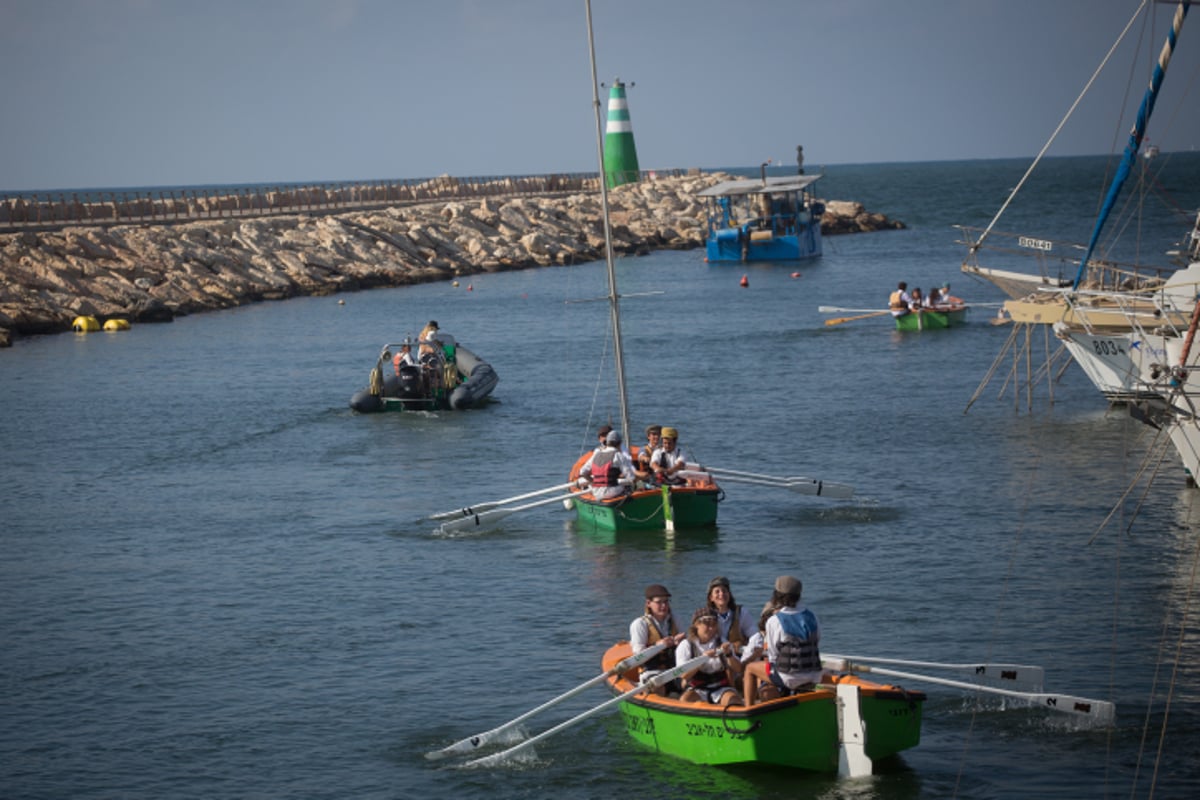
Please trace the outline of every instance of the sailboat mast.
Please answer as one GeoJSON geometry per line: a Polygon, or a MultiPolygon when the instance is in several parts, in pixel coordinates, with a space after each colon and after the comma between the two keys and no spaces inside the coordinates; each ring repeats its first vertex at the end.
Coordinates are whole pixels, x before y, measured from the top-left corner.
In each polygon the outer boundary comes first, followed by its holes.
{"type": "Polygon", "coordinates": [[[1082,259],[1072,288],[1077,290],[1084,277],[1088,262],[1112,208],[1131,169],[1144,136],[1146,126],[1153,111],[1156,99],[1176,44],[1183,23],[1190,6],[1190,0],[1182,0],[1176,8],[1167,38],[1161,50],[1138,112],[1120,163],[1106,196],[1089,242],[1082,259]]]}
{"type": "Polygon", "coordinates": [[[627,444],[630,440],[630,428],[623,358],[619,304],[619,297],[617,292],[612,240],[604,151],[604,133],[601,117],[601,108],[599,95],[590,0],[585,0],[593,94],[593,103],[596,123],[599,173],[607,271],[609,290],[609,300],[614,339],[615,366],[619,393],[622,437],[627,444]]]}

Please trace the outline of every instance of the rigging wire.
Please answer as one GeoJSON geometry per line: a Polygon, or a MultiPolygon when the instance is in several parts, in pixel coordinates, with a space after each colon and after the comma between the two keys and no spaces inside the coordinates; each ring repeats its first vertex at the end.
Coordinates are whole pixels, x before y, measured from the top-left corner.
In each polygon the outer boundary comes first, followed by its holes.
{"type": "Polygon", "coordinates": [[[1039,163],[1100,74],[1146,5],[1147,0],[1143,0],[1093,74],[1043,147],[977,241],[970,246],[969,255],[975,254],[1039,163]]]}
{"type": "MultiPolygon", "coordinates": [[[[1010,594],[1012,579],[1016,569],[1016,558],[1021,546],[1030,501],[1041,460],[1041,454],[1037,453],[1028,474],[1028,481],[1022,496],[1023,500],[1008,560],[1007,567],[995,607],[995,615],[990,629],[993,633],[998,630],[1005,607],[1005,603],[1010,594]]],[[[956,798],[966,766],[966,760],[970,750],[970,742],[978,715],[982,710],[982,694],[976,693],[961,754],[952,796],[956,798]]],[[[984,651],[985,663],[990,663],[995,640],[994,635],[988,638],[984,651]]]]}
{"type": "Polygon", "coordinates": [[[580,456],[586,450],[595,449],[595,436],[592,432],[599,397],[607,366],[609,354],[609,344],[612,340],[611,331],[612,322],[610,317],[609,327],[604,338],[603,351],[600,358],[590,406],[579,450],[580,456]]]}
{"type": "Polygon", "coordinates": [[[1183,646],[1186,634],[1191,602],[1195,592],[1198,566],[1200,566],[1200,537],[1198,537],[1193,550],[1192,567],[1186,591],[1174,655],[1174,662],[1167,689],[1154,764],[1154,769],[1149,790],[1148,797],[1153,797],[1166,739],[1168,722],[1183,653],[1183,646]]]}
{"type": "MultiPolygon", "coordinates": [[[[1137,486],[1152,463],[1154,468],[1146,487],[1146,492],[1150,489],[1161,465],[1169,453],[1170,439],[1163,437],[1164,430],[1158,429],[1137,471],[1134,475],[1129,484],[1112,508],[1093,533],[1087,542],[1089,546],[1093,544],[1098,536],[1117,513],[1123,511],[1125,501],[1137,486]]],[[[1137,516],[1136,511],[1129,522],[1130,526],[1137,516]]],[[[1140,499],[1136,510],[1141,509],[1140,499]]]]}

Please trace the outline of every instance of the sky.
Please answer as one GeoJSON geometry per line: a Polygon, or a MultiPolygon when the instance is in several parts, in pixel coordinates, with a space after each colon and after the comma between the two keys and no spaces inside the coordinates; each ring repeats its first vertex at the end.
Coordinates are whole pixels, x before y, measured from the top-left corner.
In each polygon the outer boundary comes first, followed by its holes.
{"type": "MultiPolygon", "coordinates": [[[[0,0],[0,191],[352,180],[597,171],[597,148],[584,0],[0,0]]],[[[1040,152],[1143,0],[592,0],[598,79],[626,81],[635,142],[642,169],[794,164],[798,144],[804,147],[805,166],[1030,157],[1040,152]]],[[[1151,3],[1056,139],[1048,155],[1089,155],[1121,151],[1174,7],[1151,3]]],[[[1185,22],[1147,137],[1165,151],[1200,149],[1200,7],[1185,22]]]]}

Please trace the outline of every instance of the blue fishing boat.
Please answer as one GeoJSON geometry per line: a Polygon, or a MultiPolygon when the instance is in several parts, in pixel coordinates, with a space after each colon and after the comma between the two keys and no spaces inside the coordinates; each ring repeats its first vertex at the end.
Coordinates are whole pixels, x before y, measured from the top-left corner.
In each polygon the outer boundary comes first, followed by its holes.
{"type": "Polygon", "coordinates": [[[708,201],[706,260],[712,262],[786,261],[814,258],[822,255],[821,220],[825,206],[811,194],[810,188],[821,175],[801,175],[767,178],[765,174],[759,179],[726,181],[699,192],[708,201]]]}

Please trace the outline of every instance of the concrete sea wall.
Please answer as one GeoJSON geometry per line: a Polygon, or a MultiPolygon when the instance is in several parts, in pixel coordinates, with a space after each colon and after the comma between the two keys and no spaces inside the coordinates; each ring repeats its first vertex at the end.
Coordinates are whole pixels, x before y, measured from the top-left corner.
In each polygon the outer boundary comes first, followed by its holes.
{"type": "MultiPolygon", "coordinates": [[[[78,225],[0,234],[0,346],[10,345],[13,337],[68,331],[77,315],[127,319],[134,322],[169,321],[176,316],[261,301],[443,280],[484,272],[581,263],[603,258],[604,240],[600,197],[596,192],[561,195],[453,199],[337,213],[225,218],[188,222],[129,225],[78,225]]],[[[734,176],[710,173],[667,177],[618,187],[609,196],[615,250],[622,254],[701,247],[705,237],[705,205],[696,192],[734,176]]],[[[853,202],[828,201],[821,228],[826,235],[904,227],[853,202]]]]}

